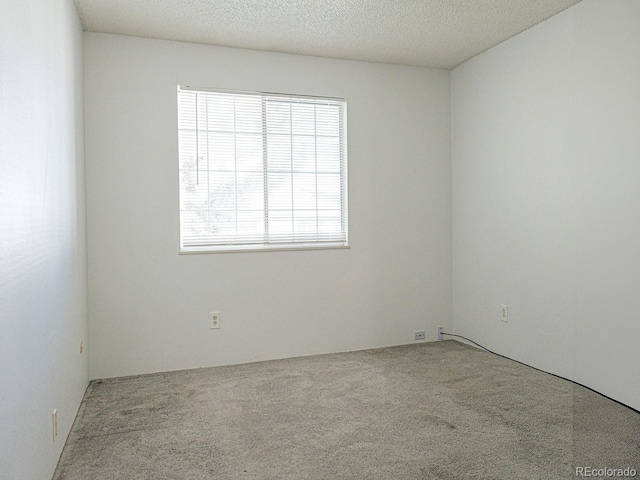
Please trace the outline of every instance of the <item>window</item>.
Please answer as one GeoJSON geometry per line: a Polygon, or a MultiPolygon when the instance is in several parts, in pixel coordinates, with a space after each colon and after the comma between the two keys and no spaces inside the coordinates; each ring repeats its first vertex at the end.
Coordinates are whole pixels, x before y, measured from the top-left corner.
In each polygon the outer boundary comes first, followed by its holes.
{"type": "Polygon", "coordinates": [[[257,93],[210,91],[178,87],[178,100],[181,252],[340,247],[347,247],[347,182],[345,100],[257,93]]]}

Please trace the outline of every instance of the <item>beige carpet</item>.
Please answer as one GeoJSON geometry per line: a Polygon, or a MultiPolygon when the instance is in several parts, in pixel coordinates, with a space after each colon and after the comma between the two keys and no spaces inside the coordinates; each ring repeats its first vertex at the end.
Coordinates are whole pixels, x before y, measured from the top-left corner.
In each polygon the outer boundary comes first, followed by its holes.
{"type": "Polygon", "coordinates": [[[584,388],[453,340],[363,351],[97,381],[91,382],[54,476],[55,480],[166,479],[546,479],[576,478],[575,467],[640,469],[640,414],[584,388]]]}

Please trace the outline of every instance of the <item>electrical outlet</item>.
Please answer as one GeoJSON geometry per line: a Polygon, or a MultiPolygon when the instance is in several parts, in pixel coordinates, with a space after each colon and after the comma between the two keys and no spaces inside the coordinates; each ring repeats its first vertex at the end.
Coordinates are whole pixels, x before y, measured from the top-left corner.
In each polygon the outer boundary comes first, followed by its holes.
{"type": "Polygon", "coordinates": [[[57,409],[54,409],[52,413],[52,426],[53,440],[55,441],[57,437],[58,433],[57,414],[57,409]]]}
{"type": "Polygon", "coordinates": [[[501,307],[500,320],[503,322],[508,323],[508,306],[503,304],[501,307]]]}
{"type": "Polygon", "coordinates": [[[210,329],[219,329],[220,327],[220,312],[218,311],[213,311],[215,312],[210,312],[210,329]]]}
{"type": "Polygon", "coordinates": [[[417,331],[415,332],[414,333],[414,341],[425,340],[426,336],[426,332],[424,331],[417,331]]]}
{"type": "Polygon", "coordinates": [[[440,341],[444,340],[444,334],[443,336],[444,327],[440,326],[438,326],[437,329],[437,340],[440,341]]]}

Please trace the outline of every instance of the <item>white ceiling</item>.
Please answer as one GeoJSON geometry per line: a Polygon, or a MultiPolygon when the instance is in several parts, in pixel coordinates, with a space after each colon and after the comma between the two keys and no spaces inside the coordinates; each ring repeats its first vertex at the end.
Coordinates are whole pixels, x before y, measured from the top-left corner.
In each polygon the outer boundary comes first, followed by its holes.
{"type": "Polygon", "coordinates": [[[85,30],[242,48],[346,59],[449,69],[567,8],[581,0],[74,0],[85,30]]]}

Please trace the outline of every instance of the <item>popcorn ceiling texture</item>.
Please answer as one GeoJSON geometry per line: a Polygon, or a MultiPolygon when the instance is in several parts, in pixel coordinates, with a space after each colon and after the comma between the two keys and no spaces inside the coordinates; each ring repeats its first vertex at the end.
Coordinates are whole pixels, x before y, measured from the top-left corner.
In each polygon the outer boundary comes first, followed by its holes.
{"type": "Polygon", "coordinates": [[[131,0],[74,0],[85,31],[91,31],[287,53],[415,66],[451,69],[468,59],[579,2],[578,0],[351,0],[131,0]]]}

